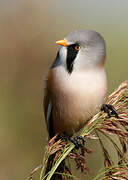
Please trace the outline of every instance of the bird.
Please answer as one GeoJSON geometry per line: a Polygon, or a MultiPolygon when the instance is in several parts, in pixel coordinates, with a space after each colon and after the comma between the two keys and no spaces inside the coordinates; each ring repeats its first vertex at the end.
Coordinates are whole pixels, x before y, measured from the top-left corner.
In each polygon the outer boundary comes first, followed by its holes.
{"type": "Polygon", "coordinates": [[[43,102],[44,106],[44,112],[49,138],[52,138],[56,134],[65,134],[71,137],[73,135],[86,125],[91,118],[100,110],[105,101],[107,90],[107,77],[105,68],[106,54],[106,46],[105,41],[101,34],[93,30],[77,30],[70,33],[62,40],[57,41],[56,43],[59,47],[56,57],[49,69],[45,82],[44,94],[44,98],[43,102]]]}

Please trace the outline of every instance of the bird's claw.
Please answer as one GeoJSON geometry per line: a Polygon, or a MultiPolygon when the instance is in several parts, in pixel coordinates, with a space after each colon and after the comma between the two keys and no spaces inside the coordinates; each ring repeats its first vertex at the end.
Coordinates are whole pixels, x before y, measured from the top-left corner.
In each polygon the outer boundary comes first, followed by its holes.
{"type": "Polygon", "coordinates": [[[113,116],[113,115],[117,118],[119,118],[118,114],[115,108],[113,108],[115,107],[109,104],[103,104],[101,108],[101,111],[103,111],[108,114],[108,116],[109,118],[113,116]]]}
{"type": "Polygon", "coordinates": [[[72,138],[74,137],[70,137],[70,141],[74,144],[76,149],[83,148],[85,144],[85,138],[82,136],[75,136],[77,137],[72,138]]]}

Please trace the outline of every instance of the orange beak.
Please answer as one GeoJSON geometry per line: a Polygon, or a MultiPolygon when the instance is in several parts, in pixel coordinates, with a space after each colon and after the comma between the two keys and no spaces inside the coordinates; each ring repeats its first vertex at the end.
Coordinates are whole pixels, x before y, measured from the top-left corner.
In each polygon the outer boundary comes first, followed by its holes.
{"type": "Polygon", "coordinates": [[[67,47],[68,45],[65,39],[63,40],[56,41],[56,44],[67,47]]]}

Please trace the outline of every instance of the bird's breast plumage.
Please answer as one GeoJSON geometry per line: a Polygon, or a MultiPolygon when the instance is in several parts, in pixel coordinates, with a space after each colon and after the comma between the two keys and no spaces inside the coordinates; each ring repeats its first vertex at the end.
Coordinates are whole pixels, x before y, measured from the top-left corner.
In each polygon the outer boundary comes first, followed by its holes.
{"type": "Polygon", "coordinates": [[[99,110],[105,99],[106,91],[107,87],[106,78],[106,74],[104,68],[98,69],[92,69],[81,72],[74,72],[70,75],[65,71],[64,67],[58,67],[51,69],[48,78],[48,83],[47,81],[49,91],[49,95],[53,106],[53,124],[55,132],[55,133],[59,132],[60,133],[65,132],[70,135],[77,131],[99,110]]]}

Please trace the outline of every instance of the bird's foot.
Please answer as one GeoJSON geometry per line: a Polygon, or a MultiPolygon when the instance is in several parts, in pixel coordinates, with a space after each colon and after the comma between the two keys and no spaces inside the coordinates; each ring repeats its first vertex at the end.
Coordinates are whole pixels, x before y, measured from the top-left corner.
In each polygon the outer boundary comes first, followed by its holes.
{"type": "Polygon", "coordinates": [[[69,140],[74,144],[76,149],[83,148],[85,144],[85,142],[86,142],[84,137],[82,136],[77,136],[75,137],[69,137],[69,140]]]}
{"type": "Polygon", "coordinates": [[[86,142],[84,137],[82,136],[80,136],[72,137],[68,135],[64,132],[62,135],[62,138],[67,141],[68,139],[70,141],[74,144],[76,149],[83,148],[84,148],[85,142],[86,142]]]}
{"type": "Polygon", "coordinates": [[[115,108],[113,108],[115,107],[109,104],[103,104],[101,108],[101,111],[103,111],[108,114],[108,116],[109,118],[113,116],[113,115],[117,118],[119,118],[118,114],[115,108]]]}

